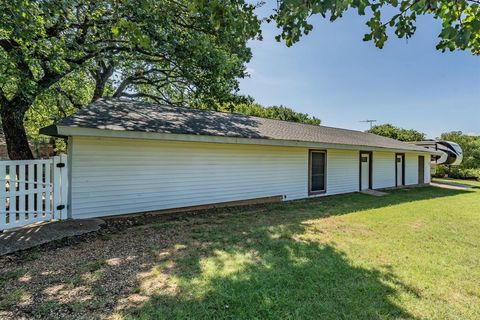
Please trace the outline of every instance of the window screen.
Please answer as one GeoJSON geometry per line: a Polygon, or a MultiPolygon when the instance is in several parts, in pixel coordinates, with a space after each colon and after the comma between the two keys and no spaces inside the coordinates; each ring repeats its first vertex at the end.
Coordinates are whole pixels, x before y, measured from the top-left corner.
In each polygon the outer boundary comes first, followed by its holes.
{"type": "Polygon", "coordinates": [[[325,191],[325,178],[326,160],[326,156],[325,152],[321,152],[311,151],[311,175],[310,179],[311,179],[310,183],[311,189],[310,191],[314,192],[319,191],[325,191]]]}

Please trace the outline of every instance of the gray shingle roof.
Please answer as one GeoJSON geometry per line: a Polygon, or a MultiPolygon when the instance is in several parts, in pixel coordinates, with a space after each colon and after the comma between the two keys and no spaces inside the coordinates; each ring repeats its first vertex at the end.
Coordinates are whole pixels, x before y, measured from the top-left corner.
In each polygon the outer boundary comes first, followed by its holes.
{"type": "MultiPolygon", "coordinates": [[[[392,139],[364,132],[330,127],[305,124],[238,114],[161,105],[121,99],[102,99],[80,110],[71,116],[60,121],[57,126],[92,128],[107,130],[151,132],[164,133],[215,136],[281,140],[376,147],[393,149],[425,151],[426,149],[392,139]]],[[[49,130],[43,130],[45,134],[49,130]]]]}

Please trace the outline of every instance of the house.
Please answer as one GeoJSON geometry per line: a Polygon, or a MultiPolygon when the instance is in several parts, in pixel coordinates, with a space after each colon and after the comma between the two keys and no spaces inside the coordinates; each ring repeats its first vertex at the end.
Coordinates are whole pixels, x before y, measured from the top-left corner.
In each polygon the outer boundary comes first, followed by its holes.
{"type": "Polygon", "coordinates": [[[41,134],[68,138],[69,196],[69,218],[84,218],[242,201],[267,200],[290,200],[408,185],[428,184],[430,180],[430,157],[432,150],[364,132],[276,120],[243,115],[161,105],[125,100],[99,100],[56,124],[42,129],[41,134]]]}

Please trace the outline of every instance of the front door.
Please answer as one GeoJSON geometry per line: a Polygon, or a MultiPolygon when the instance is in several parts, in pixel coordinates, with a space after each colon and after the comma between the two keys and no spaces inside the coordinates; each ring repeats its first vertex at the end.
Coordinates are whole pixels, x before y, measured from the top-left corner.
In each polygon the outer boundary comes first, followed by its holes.
{"type": "Polygon", "coordinates": [[[402,154],[397,154],[396,157],[396,186],[400,186],[404,185],[404,155],[402,154]]]}
{"type": "Polygon", "coordinates": [[[371,177],[370,171],[370,167],[371,157],[370,153],[361,153],[360,156],[360,172],[361,170],[360,177],[361,181],[360,182],[360,189],[362,190],[366,190],[370,189],[370,184],[371,186],[370,179],[370,175],[371,177]]]}
{"type": "Polygon", "coordinates": [[[425,179],[424,175],[425,171],[425,160],[424,156],[419,156],[418,161],[418,184],[423,184],[425,183],[425,179]]]}

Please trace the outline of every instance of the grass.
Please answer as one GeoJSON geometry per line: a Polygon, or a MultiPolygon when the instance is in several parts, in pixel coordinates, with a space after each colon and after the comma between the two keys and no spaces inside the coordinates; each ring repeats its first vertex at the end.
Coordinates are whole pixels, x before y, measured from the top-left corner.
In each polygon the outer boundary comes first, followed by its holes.
{"type": "Polygon", "coordinates": [[[19,278],[25,274],[26,272],[25,270],[21,269],[15,269],[15,270],[3,272],[0,272],[0,285],[1,285],[6,282],[11,280],[15,280],[19,278]]]}
{"type": "Polygon", "coordinates": [[[149,282],[173,282],[178,289],[173,293],[166,290],[159,290],[141,307],[121,316],[126,319],[181,318],[271,318],[373,319],[394,318],[409,318],[438,319],[453,318],[474,319],[480,317],[480,257],[478,232],[480,228],[480,194],[476,192],[455,192],[428,188],[397,191],[387,197],[379,198],[355,194],[313,201],[285,203],[272,208],[269,214],[260,215],[253,219],[231,216],[221,226],[204,223],[193,228],[191,237],[205,244],[196,249],[187,244],[187,249],[174,260],[177,269],[174,276],[166,279],[164,275],[173,272],[165,266],[157,266],[149,282]]]}
{"type": "Polygon", "coordinates": [[[21,302],[22,299],[25,294],[24,290],[18,289],[17,290],[7,293],[0,301],[0,310],[5,310],[21,302]]]}
{"type": "Polygon", "coordinates": [[[92,272],[98,271],[100,269],[105,266],[105,262],[102,260],[96,260],[94,261],[86,262],[79,267],[78,270],[79,273],[92,272]]]}
{"type": "MultiPolygon", "coordinates": [[[[474,188],[464,191],[427,187],[396,190],[383,197],[354,194],[269,205],[263,209],[235,209],[132,228],[110,240],[95,241],[75,249],[78,260],[73,273],[62,279],[52,276],[52,282],[57,285],[76,275],[100,272],[98,277],[80,283],[76,289],[87,287],[86,295],[77,294],[79,308],[72,308],[55,295],[43,303],[49,304],[49,316],[61,309],[73,318],[89,311],[91,317],[112,317],[118,319],[416,319],[476,319],[480,318],[480,207],[480,189],[474,188]],[[119,274],[116,279],[104,288],[107,278],[119,274]],[[105,253],[100,253],[98,246],[109,246],[105,253]],[[83,253],[92,260],[82,258],[83,253]]],[[[34,296],[38,290],[40,300],[49,291],[44,287],[33,289],[33,282],[22,287],[12,276],[9,285],[34,296]]],[[[62,262],[62,252],[49,253],[62,262]]],[[[35,310],[39,305],[32,305],[29,310],[35,310]]],[[[18,294],[8,301],[20,299],[18,294]]],[[[42,281],[50,280],[42,275],[42,281]]],[[[47,257],[40,257],[35,263],[47,257]]]]}

